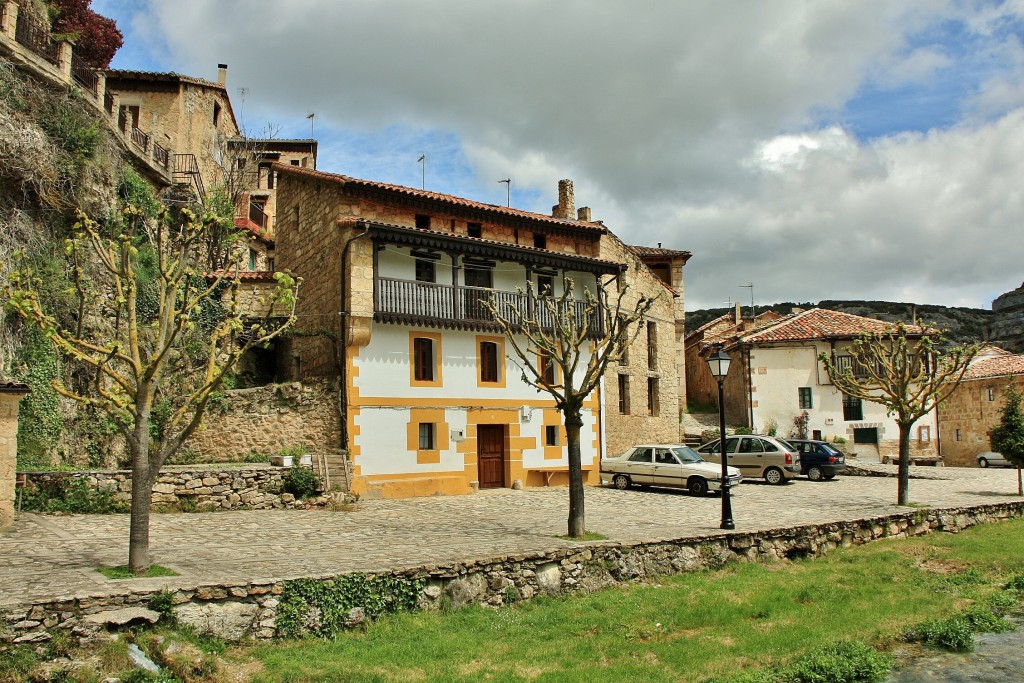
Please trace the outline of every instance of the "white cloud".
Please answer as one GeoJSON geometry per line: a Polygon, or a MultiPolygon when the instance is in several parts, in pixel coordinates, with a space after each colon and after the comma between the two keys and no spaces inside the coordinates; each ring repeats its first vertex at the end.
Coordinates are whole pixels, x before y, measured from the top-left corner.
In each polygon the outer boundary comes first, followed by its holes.
{"type": "MultiPolygon", "coordinates": [[[[1014,287],[1021,280],[1016,229],[1024,218],[1020,197],[1021,114],[1024,61],[1018,41],[997,29],[1021,3],[979,7],[961,2],[867,0],[809,3],[799,0],[745,3],[650,1],[639,4],[596,0],[480,2],[476,0],[309,0],[284,4],[267,0],[149,0],[147,15],[174,53],[177,71],[212,77],[218,62],[230,63],[229,86],[249,88],[246,110],[287,122],[317,111],[318,131],[346,130],[349,138],[373,137],[380,170],[417,158],[415,131],[437,131],[445,139],[442,148],[474,175],[438,187],[491,202],[505,190],[495,182],[509,176],[533,210],[549,212],[559,178],[574,178],[578,205],[586,205],[627,241],[692,250],[687,276],[688,306],[714,305],[738,294],[737,285],[753,280],[760,301],[832,298],[916,299],[922,302],[984,305],[983,296],[1014,287]],[[969,20],[971,31],[991,33],[985,58],[1002,66],[1000,74],[981,78],[970,124],[925,135],[892,135],[865,145],[847,133],[840,112],[867,82],[900,85],[944,77],[961,57],[945,45],[911,45],[911,38],[948,21],[969,20]]],[[[320,162],[342,172],[358,149],[325,139],[320,162]]]]}

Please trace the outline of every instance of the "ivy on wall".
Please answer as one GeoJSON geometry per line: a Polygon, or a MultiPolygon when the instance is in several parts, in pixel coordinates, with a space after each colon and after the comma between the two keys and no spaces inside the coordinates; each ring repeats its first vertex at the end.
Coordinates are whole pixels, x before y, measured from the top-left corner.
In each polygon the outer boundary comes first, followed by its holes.
{"type": "Polygon", "coordinates": [[[276,627],[283,637],[298,637],[306,634],[328,638],[345,629],[351,609],[362,608],[366,617],[372,619],[384,614],[417,609],[420,596],[426,584],[426,580],[387,575],[369,575],[356,573],[337,577],[329,580],[299,579],[285,582],[277,611],[276,627]]]}
{"type": "Polygon", "coordinates": [[[21,400],[19,409],[17,468],[21,470],[42,469],[50,466],[50,453],[63,427],[63,420],[60,414],[59,399],[51,384],[58,374],[58,362],[56,349],[35,329],[25,330],[24,342],[19,350],[17,380],[28,385],[32,391],[21,400]]]}

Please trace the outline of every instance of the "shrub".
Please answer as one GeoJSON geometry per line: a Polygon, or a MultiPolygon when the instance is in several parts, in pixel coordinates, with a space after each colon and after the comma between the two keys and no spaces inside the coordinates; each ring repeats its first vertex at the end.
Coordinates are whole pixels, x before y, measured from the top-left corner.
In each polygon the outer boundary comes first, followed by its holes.
{"type": "Polygon", "coordinates": [[[907,640],[922,642],[934,647],[938,647],[954,651],[969,651],[973,649],[974,642],[973,631],[970,621],[963,614],[957,614],[947,619],[941,620],[932,620],[925,622],[907,634],[907,640]]]}
{"type": "Polygon", "coordinates": [[[719,439],[720,435],[720,429],[707,429],[702,431],[700,436],[702,444],[707,443],[719,439]]]}
{"type": "Polygon", "coordinates": [[[864,643],[852,641],[842,641],[823,646],[809,652],[796,661],[784,674],[784,679],[800,683],[869,683],[883,680],[888,674],[893,665],[893,656],[878,651],[864,643]]]}
{"type": "Polygon", "coordinates": [[[734,430],[734,434],[739,435],[748,435],[753,433],[752,429],[747,427],[739,427],[734,430]]]}
{"type": "Polygon", "coordinates": [[[32,488],[24,488],[22,503],[24,509],[37,512],[61,512],[79,514],[104,514],[129,512],[130,502],[117,498],[113,491],[96,489],[83,477],[72,477],[58,474],[49,483],[32,488]]]}
{"type": "Polygon", "coordinates": [[[310,469],[300,466],[293,466],[284,479],[284,490],[294,495],[298,498],[303,499],[311,497],[316,495],[319,484],[319,480],[316,474],[310,469]]]}

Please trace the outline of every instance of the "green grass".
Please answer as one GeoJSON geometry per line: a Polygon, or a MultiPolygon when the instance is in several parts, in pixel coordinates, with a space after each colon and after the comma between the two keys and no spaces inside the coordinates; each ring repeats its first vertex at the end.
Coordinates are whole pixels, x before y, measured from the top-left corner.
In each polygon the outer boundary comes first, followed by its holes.
{"type": "Polygon", "coordinates": [[[147,571],[140,575],[136,575],[131,572],[127,565],[113,567],[101,567],[96,570],[111,580],[121,579],[142,578],[147,578],[171,576],[178,576],[179,574],[173,570],[159,565],[151,565],[147,571]]]}
{"type": "Polygon", "coordinates": [[[1007,580],[1024,571],[1024,521],[979,526],[958,535],[935,534],[919,539],[885,541],[833,553],[826,558],[788,563],[730,565],[727,570],[661,578],[658,582],[556,599],[542,598],[497,610],[473,608],[458,611],[403,614],[386,617],[362,632],[345,633],[331,641],[303,640],[256,646],[246,652],[262,661],[261,681],[323,681],[379,682],[390,681],[557,681],[561,682],[726,680],[740,670],[783,668],[793,665],[803,655],[834,641],[858,641],[883,648],[900,639],[907,629],[927,621],[944,619],[1002,592],[1007,580]]]}

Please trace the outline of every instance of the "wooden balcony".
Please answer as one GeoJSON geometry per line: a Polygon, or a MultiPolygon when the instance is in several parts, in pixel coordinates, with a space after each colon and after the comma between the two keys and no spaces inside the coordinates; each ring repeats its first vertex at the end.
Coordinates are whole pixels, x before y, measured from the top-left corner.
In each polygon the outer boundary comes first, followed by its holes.
{"type": "MultiPolygon", "coordinates": [[[[550,329],[554,321],[545,301],[535,296],[486,288],[446,285],[382,277],[375,280],[375,319],[379,322],[418,325],[455,329],[496,331],[501,329],[484,303],[493,300],[506,317],[514,322],[520,319],[536,319],[542,328],[550,329]]],[[[586,302],[575,300],[572,304],[577,320],[588,318],[588,337],[600,337],[603,333],[603,305],[588,314],[586,302]]]]}

